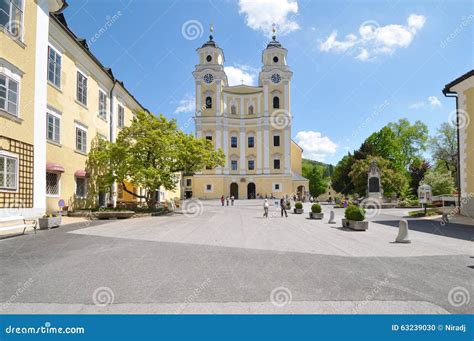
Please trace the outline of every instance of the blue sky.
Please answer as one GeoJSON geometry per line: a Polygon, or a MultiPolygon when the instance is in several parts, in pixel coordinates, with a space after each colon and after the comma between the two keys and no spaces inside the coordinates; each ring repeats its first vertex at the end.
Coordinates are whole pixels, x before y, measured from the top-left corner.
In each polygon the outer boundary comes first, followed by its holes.
{"type": "Polygon", "coordinates": [[[276,22],[278,39],[288,50],[288,63],[294,73],[291,91],[293,121],[292,136],[305,150],[306,157],[335,164],[344,154],[359,147],[365,138],[389,122],[405,117],[411,121],[420,120],[427,124],[432,134],[442,122],[448,121],[451,113],[455,108],[455,100],[444,97],[441,92],[444,85],[473,68],[474,1],[440,1],[386,0],[372,1],[244,0],[236,1],[200,0],[153,1],[149,0],[70,0],[65,15],[73,31],[79,36],[87,39],[91,49],[105,66],[112,67],[114,72],[145,107],[155,113],[162,113],[169,118],[176,118],[180,127],[189,132],[193,132],[194,84],[191,73],[197,61],[196,49],[208,39],[208,24],[213,23],[215,40],[225,53],[227,72],[231,82],[256,83],[258,71],[261,67],[261,53],[271,34],[271,23],[276,22]],[[102,27],[107,27],[105,33],[97,34],[102,27]]]}

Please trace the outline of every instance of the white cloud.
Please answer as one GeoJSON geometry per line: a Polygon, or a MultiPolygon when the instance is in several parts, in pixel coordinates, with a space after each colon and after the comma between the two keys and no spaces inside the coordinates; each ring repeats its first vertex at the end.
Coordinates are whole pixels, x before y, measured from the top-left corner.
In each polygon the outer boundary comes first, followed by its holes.
{"type": "Polygon", "coordinates": [[[296,0],[239,0],[239,14],[244,14],[247,26],[248,26],[254,30],[262,31],[266,36],[271,36],[272,32],[272,24],[275,23],[277,27],[277,32],[280,36],[296,30],[300,28],[294,17],[298,11],[298,4],[296,0]]]}
{"type": "Polygon", "coordinates": [[[429,95],[428,100],[431,106],[436,107],[441,107],[441,103],[437,97],[435,96],[430,96],[429,95]]]}
{"type": "Polygon", "coordinates": [[[189,94],[186,94],[179,102],[177,107],[174,112],[175,114],[184,113],[194,113],[195,111],[195,98],[189,94]]]}
{"type": "Polygon", "coordinates": [[[225,66],[224,70],[227,76],[229,86],[239,85],[243,83],[247,85],[255,85],[257,76],[257,70],[247,65],[237,65],[233,66],[225,66]]]}
{"type": "Polygon", "coordinates": [[[425,103],[422,101],[418,102],[417,102],[409,106],[411,107],[408,108],[412,109],[416,109],[421,108],[425,106],[425,103]]]}
{"type": "MultiPolygon", "coordinates": [[[[431,107],[441,107],[442,105],[439,99],[435,96],[429,96],[427,99],[428,102],[431,107]]],[[[410,109],[418,109],[423,107],[427,104],[426,103],[425,101],[419,101],[409,106],[410,109]]]]}
{"type": "Polygon", "coordinates": [[[322,136],[321,132],[309,131],[301,131],[297,133],[295,139],[297,144],[303,148],[303,156],[310,159],[320,161],[324,161],[327,156],[330,155],[335,154],[338,147],[338,145],[332,141],[328,136],[322,136]]]}
{"type": "Polygon", "coordinates": [[[355,56],[358,60],[365,61],[372,60],[382,54],[392,54],[399,48],[405,48],[409,46],[418,32],[424,25],[427,18],[421,15],[410,14],[405,25],[397,24],[391,24],[384,26],[380,26],[376,21],[366,21],[359,26],[358,35],[353,33],[346,35],[343,40],[337,40],[337,31],[333,31],[324,41],[320,41],[319,45],[319,49],[324,52],[333,52],[340,53],[345,52],[353,47],[357,47],[359,53],[355,56]]]}

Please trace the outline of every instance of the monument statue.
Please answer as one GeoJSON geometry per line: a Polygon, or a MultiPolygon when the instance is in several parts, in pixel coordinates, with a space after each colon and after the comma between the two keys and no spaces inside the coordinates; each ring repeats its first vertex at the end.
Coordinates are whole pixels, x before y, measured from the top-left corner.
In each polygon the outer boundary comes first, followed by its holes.
{"type": "Polygon", "coordinates": [[[376,199],[382,199],[383,194],[383,190],[381,184],[381,177],[380,172],[376,163],[374,159],[371,163],[368,174],[367,195],[369,198],[376,199]]]}

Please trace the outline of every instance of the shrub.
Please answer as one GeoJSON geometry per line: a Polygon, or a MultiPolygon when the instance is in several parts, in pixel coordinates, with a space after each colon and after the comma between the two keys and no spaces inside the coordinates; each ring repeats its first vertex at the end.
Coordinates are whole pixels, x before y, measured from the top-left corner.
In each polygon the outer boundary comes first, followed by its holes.
{"type": "Polygon", "coordinates": [[[313,213],[321,213],[322,210],[320,205],[318,204],[313,204],[311,207],[312,214],[313,213]]]}
{"type": "Polygon", "coordinates": [[[303,208],[303,204],[300,202],[296,202],[295,204],[295,208],[298,209],[302,209],[303,208]]]}
{"type": "Polygon", "coordinates": [[[287,209],[291,209],[291,202],[290,201],[286,201],[286,207],[287,209]]]}
{"type": "Polygon", "coordinates": [[[363,221],[365,218],[365,210],[361,207],[353,205],[351,205],[347,207],[345,211],[345,218],[349,220],[358,221],[363,221]]]}

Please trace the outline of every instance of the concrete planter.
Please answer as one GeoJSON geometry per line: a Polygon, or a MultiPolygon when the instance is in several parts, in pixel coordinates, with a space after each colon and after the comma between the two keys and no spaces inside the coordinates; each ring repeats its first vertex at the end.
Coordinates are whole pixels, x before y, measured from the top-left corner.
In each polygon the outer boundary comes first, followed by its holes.
{"type": "Polygon", "coordinates": [[[362,231],[364,231],[368,229],[368,221],[356,221],[345,219],[343,217],[342,222],[343,227],[349,228],[353,230],[362,231]]]}
{"type": "Polygon", "coordinates": [[[295,207],[294,212],[296,214],[303,214],[304,213],[304,209],[296,209],[295,207]]]}
{"type": "Polygon", "coordinates": [[[94,214],[97,219],[124,219],[131,218],[135,213],[132,211],[98,211],[100,212],[95,212],[94,214]]]}
{"type": "Polygon", "coordinates": [[[309,213],[310,219],[316,219],[320,220],[324,218],[324,213],[315,213],[311,212],[309,213]]]}
{"type": "Polygon", "coordinates": [[[47,230],[51,228],[58,227],[61,225],[61,216],[57,216],[59,217],[49,217],[39,218],[38,221],[40,229],[41,230],[47,230]]]}

